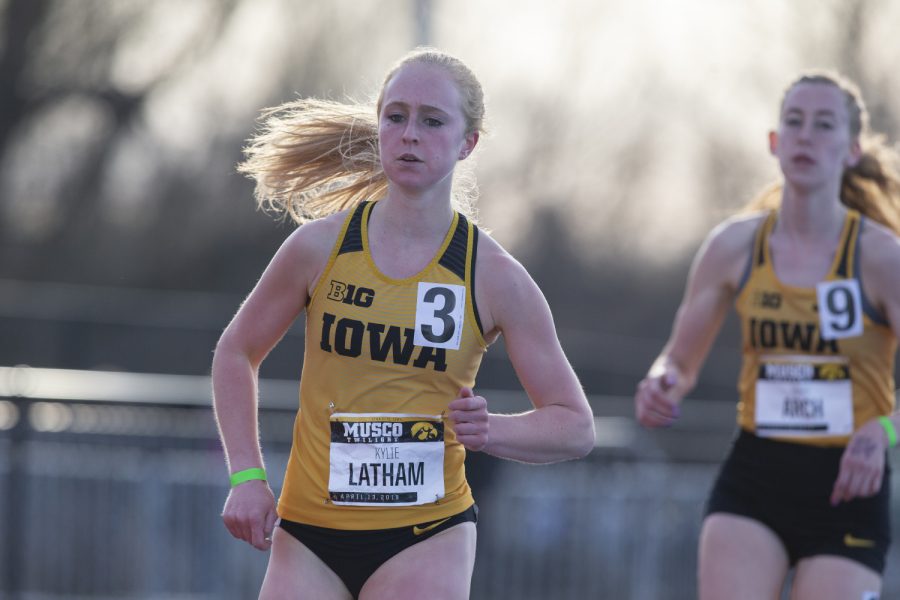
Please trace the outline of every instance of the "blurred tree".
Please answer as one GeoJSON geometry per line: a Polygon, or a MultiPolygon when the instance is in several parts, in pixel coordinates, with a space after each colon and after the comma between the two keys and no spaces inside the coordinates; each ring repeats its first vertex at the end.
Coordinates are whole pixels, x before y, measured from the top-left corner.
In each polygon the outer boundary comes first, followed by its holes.
{"type": "MultiPolygon", "coordinates": [[[[242,146],[261,107],[279,103],[298,93],[328,95],[345,88],[351,66],[338,58],[367,43],[363,32],[370,7],[353,11],[349,19],[328,2],[301,6],[285,1],[263,4],[239,0],[199,0],[187,4],[170,0],[153,2],[96,0],[9,0],[1,16],[6,33],[0,61],[2,115],[0,126],[0,278],[29,279],[185,289],[238,289],[246,291],[288,229],[272,227],[271,218],[253,210],[251,183],[233,173],[242,146]]],[[[381,51],[368,55],[373,62],[381,57],[381,51]]]]}
{"type": "MultiPolygon", "coordinates": [[[[150,322],[175,329],[202,328],[207,336],[176,358],[157,351],[119,362],[151,369],[205,371],[209,358],[195,348],[207,348],[292,225],[275,223],[253,206],[251,183],[233,172],[260,110],[301,95],[362,98],[378,89],[386,67],[409,47],[427,41],[459,54],[474,67],[485,85],[494,140],[485,139],[478,168],[483,224],[527,266],[548,295],[564,339],[592,387],[626,389],[662,343],[679,298],[690,258],[706,231],[775,174],[764,148],[765,128],[772,124],[781,87],[802,67],[838,67],[861,83],[877,128],[897,140],[900,85],[891,68],[900,51],[892,42],[900,5],[889,0],[772,0],[747,4],[691,0],[676,5],[645,0],[626,3],[567,0],[557,4],[431,0],[309,0],[0,0],[0,319],[65,319],[77,333],[60,342],[33,322],[16,335],[32,339],[28,352],[12,343],[0,362],[34,361],[51,366],[106,364],[118,358],[100,350],[111,343],[97,332],[96,320],[150,322]],[[113,294],[106,288],[22,287],[13,279],[154,289],[226,292],[225,298],[191,295],[169,303],[154,294],[113,294]]],[[[296,356],[283,357],[284,373],[294,374],[296,356]]],[[[167,345],[146,335],[147,348],[167,345]]]]}

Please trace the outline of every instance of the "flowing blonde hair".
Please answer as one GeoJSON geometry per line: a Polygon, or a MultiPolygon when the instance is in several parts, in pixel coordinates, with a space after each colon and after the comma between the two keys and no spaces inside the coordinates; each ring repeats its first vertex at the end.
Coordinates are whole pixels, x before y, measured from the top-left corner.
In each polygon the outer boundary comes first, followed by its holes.
{"type": "MultiPolygon", "coordinates": [[[[388,183],[380,161],[378,146],[378,121],[384,88],[402,67],[416,62],[444,67],[453,78],[460,92],[467,133],[484,131],[484,100],[482,88],[474,74],[461,60],[440,50],[422,47],[405,55],[386,75],[376,104],[346,103],[310,98],[301,99],[263,110],[261,115],[262,129],[251,138],[245,150],[245,159],[236,169],[256,182],[255,195],[258,207],[299,223],[325,216],[356,205],[363,200],[379,200],[387,193],[388,183]]],[[[457,168],[452,196],[453,207],[474,220],[477,188],[472,171],[457,168]]]]}
{"type": "MultiPolygon", "coordinates": [[[[900,153],[888,143],[883,135],[869,132],[869,116],[858,87],[850,80],[836,73],[824,72],[814,72],[801,76],[787,87],[781,102],[781,113],[788,94],[795,86],[806,83],[832,85],[843,93],[849,118],[850,135],[859,139],[862,153],[856,165],[846,168],[843,174],[839,199],[845,205],[888,227],[900,235],[900,161],[900,153]]],[[[776,208],[780,205],[784,182],[777,182],[768,186],[745,207],[747,211],[776,208]]]]}

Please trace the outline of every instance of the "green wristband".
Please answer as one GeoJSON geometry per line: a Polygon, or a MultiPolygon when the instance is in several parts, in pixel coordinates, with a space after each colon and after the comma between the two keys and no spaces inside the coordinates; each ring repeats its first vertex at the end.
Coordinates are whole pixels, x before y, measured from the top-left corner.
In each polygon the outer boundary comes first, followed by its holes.
{"type": "Polygon", "coordinates": [[[898,441],[898,436],[897,431],[892,421],[886,416],[881,416],[878,420],[884,429],[887,435],[889,442],[889,447],[893,447],[897,445],[898,441]]]}
{"type": "Polygon", "coordinates": [[[248,469],[236,472],[230,475],[230,482],[232,488],[242,483],[253,480],[260,480],[267,481],[266,471],[262,468],[250,468],[248,469]]]}

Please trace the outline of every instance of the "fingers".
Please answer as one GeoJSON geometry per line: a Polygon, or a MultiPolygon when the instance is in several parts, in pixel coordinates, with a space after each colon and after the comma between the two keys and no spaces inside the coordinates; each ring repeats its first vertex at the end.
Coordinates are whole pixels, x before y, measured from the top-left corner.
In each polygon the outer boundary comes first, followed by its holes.
{"type": "Polygon", "coordinates": [[[231,489],[222,514],[223,522],[232,536],[248,543],[260,550],[268,550],[271,546],[271,537],[277,517],[274,500],[271,490],[265,482],[248,482],[231,489]]]}
{"type": "Polygon", "coordinates": [[[245,541],[249,539],[249,533],[250,529],[247,525],[247,520],[237,513],[230,507],[233,494],[229,494],[229,497],[222,515],[223,521],[230,534],[236,538],[245,541]]]}
{"type": "Polygon", "coordinates": [[[278,518],[277,511],[273,510],[268,513],[266,518],[264,531],[265,535],[264,539],[268,540],[271,544],[272,537],[276,526],[277,526],[278,518]]]}
{"type": "Polygon", "coordinates": [[[858,485],[858,475],[855,476],[851,471],[842,469],[838,476],[831,493],[831,505],[836,506],[842,502],[847,502],[853,499],[857,495],[858,485]],[[853,478],[857,479],[856,483],[853,478]]]}
{"type": "Polygon", "coordinates": [[[263,530],[262,543],[258,545],[254,543],[253,546],[261,550],[267,550],[271,548],[273,541],[274,531],[277,525],[278,519],[277,512],[273,509],[267,513],[263,523],[263,530]]]}
{"type": "Polygon", "coordinates": [[[483,397],[475,396],[471,388],[464,387],[460,389],[458,397],[449,403],[448,408],[451,412],[458,411],[472,411],[479,410],[486,407],[486,401],[483,397]]]}
{"type": "Polygon", "coordinates": [[[882,481],[882,476],[878,474],[874,475],[866,471],[853,471],[843,469],[835,483],[830,500],[832,505],[835,506],[841,502],[847,502],[857,498],[869,497],[875,494],[880,490],[882,481]]]}
{"type": "Polygon", "coordinates": [[[487,402],[482,396],[476,396],[469,387],[460,388],[459,396],[448,404],[449,411],[448,419],[459,442],[468,449],[477,451],[481,450],[487,445],[489,424],[489,416],[487,408],[487,402]]]}
{"type": "Polygon", "coordinates": [[[274,523],[274,519],[271,518],[271,512],[267,512],[262,518],[254,522],[250,525],[250,542],[252,546],[260,550],[268,550],[272,544],[271,539],[273,528],[270,522],[274,523]]]}
{"type": "Polygon", "coordinates": [[[867,496],[872,496],[878,493],[881,489],[883,481],[883,471],[871,479],[871,482],[869,487],[867,496]]]}
{"type": "Polygon", "coordinates": [[[482,451],[487,445],[488,438],[487,429],[473,430],[470,434],[464,431],[460,431],[457,427],[454,427],[457,439],[467,450],[474,451],[482,451]]]}
{"type": "Polygon", "coordinates": [[[855,498],[872,496],[880,490],[882,483],[884,471],[884,462],[883,453],[872,449],[871,441],[864,436],[857,434],[844,451],[841,460],[838,476],[833,487],[830,499],[831,504],[835,506],[841,502],[847,502],[855,498]]]}
{"type": "Polygon", "coordinates": [[[842,502],[846,502],[861,495],[863,478],[861,473],[842,468],[835,483],[830,500],[832,505],[835,506],[842,502]]]}
{"type": "Polygon", "coordinates": [[[846,448],[841,459],[838,476],[833,487],[830,499],[831,506],[835,506],[843,501],[849,500],[850,496],[848,495],[853,468],[852,462],[846,448]]]}
{"type": "Polygon", "coordinates": [[[666,391],[674,387],[677,383],[677,373],[670,371],[668,371],[659,377],[661,388],[666,391]]]}
{"type": "Polygon", "coordinates": [[[250,525],[250,542],[253,547],[263,551],[267,550],[271,547],[274,528],[277,516],[274,506],[269,510],[259,519],[254,519],[250,525]]]}
{"type": "Polygon", "coordinates": [[[670,427],[680,415],[680,405],[666,393],[677,381],[674,373],[669,373],[659,377],[648,377],[641,381],[635,395],[635,407],[637,420],[645,427],[670,427]]]}
{"type": "Polygon", "coordinates": [[[459,439],[460,438],[466,436],[477,436],[486,433],[488,420],[484,418],[483,420],[473,421],[465,421],[453,422],[452,425],[453,430],[459,439]]]}

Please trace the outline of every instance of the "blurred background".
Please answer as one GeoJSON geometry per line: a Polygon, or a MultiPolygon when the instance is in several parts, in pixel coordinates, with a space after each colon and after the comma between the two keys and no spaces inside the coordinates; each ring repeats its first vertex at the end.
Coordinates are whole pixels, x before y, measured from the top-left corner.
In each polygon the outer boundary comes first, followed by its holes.
{"type": "MultiPolygon", "coordinates": [[[[292,226],[255,209],[251,183],[234,172],[261,109],[303,96],[374,99],[386,70],[407,50],[424,43],[453,52],[473,68],[486,90],[489,130],[474,156],[481,225],[525,264],[551,302],[560,338],[592,401],[598,429],[598,448],[584,461],[532,468],[471,454],[466,466],[482,512],[472,598],[693,598],[695,547],[706,493],[733,432],[739,337],[733,317],[726,323],[679,424],[664,432],[645,432],[633,424],[631,398],[636,383],[665,342],[692,257],[707,231],[779,174],[765,142],[785,86],[804,68],[831,68],[849,75],[862,87],[875,129],[900,139],[899,3],[888,0],[759,0],[751,3],[708,0],[493,0],[30,0],[0,0],[0,563],[0,598],[202,599],[256,597],[267,556],[230,539],[218,517],[227,492],[227,476],[210,409],[209,365],[217,337],[292,226]]],[[[261,434],[276,493],[288,451],[304,335],[300,321],[263,365],[261,434]]],[[[477,385],[496,411],[528,408],[500,342],[486,355],[477,385]]],[[[890,554],[884,597],[900,596],[900,552],[890,554]]]]}

